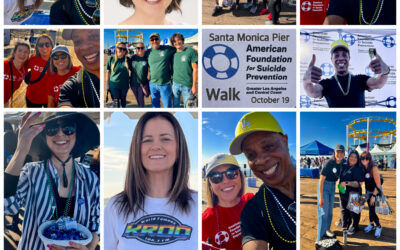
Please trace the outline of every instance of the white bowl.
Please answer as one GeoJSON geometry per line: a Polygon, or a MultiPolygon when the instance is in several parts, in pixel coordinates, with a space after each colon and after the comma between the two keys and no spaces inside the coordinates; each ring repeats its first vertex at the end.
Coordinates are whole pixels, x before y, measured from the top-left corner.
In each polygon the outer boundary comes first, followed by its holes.
{"type": "Polygon", "coordinates": [[[83,233],[89,239],[83,240],[53,240],[48,238],[43,235],[44,230],[51,225],[56,223],[56,220],[50,220],[52,221],[47,221],[43,223],[40,225],[38,230],[39,236],[43,242],[45,246],[54,244],[55,245],[67,247],[70,246],[69,243],[71,241],[82,245],[86,245],[90,243],[92,240],[92,233],[84,226],[78,223],[77,224],[77,230],[83,233]]]}

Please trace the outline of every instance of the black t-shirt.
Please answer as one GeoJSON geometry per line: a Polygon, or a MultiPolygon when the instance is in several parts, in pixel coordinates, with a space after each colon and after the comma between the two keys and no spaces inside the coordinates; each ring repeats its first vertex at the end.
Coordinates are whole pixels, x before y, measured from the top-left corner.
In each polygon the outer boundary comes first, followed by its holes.
{"type": "Polygon", "coordinates": [[[343,161],[339,164],[338,165],[334,159],[327,161],[321,172],[321,176],[322,175],[326,177],[325,181],[336,182],[339,178],[341,169],[344,161],[343,161]]]}
{"type": "MultiPolygon", "coordinates": [[[[85,15],[80,8],[80,6],[78,7],[83,17],[87,23],[84,22],[81,17],[76,8],[75,4],[73,0],[59,0],[52,4],[50,11],[50,24],[55,25],[70,25],[68,24],[83,25],[87,24],[94,25],[92,19],[85,15]]],[[[85,1],[77,0],[77,2],[79,1],[84,10],[87,14],[91,16],[95,10],[95,8],[89,8],[85,3],[85,1]]]]}
{"type": "MultiPolygon", "coordinates": [[[[271,193],[266,188],[264,183],[255,195],[245,206],[241,214],[241,223],[242,245],[253,240],[262,240],[269,243],[270,249],[296,249],[296,243],[289,243],[282,240],[276,233],[275,230],[277,231],[281,237],[288,241],[296,241],[296,225],[288,218],[288,216],[275,201],[271,193]],[[264,192],[267,205],[267,209],[265,205],[264,192]],[[271,225],[271,221],[275,229],[273,229],[271,225]]],[[[287,211],[288,206],[295,201],[282,194],[278,189],[269,188],[287,211]]]]}
{"type": "MultiPolygon", "coordinates": [[[[357,165],[353,166],[350,166],[346,164],[345,163],[342,167],[340,178],[340,182],[347,181],[354,181],[363,182],[364,180],[364,173],[361,167],[357,165]]],[[[346,191],[347,193],[352,191],[361,192],[361,185],[360,188],[354,188],[350,186],[346,186],[346,191]]]]}
{"type": "MultiPolygon", "coordinates": [[[[354,25],[366,24],[361,20],[360,24],[360,0],[330,0],[329,7],[328,6],[327,16],[331,15],[335,15],[343,17],[347,22],[347,24],[356,24],[354,25]]],[[[385,0],[383,4],[381,12],[375,24],[386,25],[396,25],[396,0],[385,0]]],[[[372,21],[377,8],[376,16],[378,15],[380,4],[378,5],[381,1],[377,0],[363,0],[362,2],[363,6],[362,10],[365,21],[369,23],[372,21]]]]}
{"type": "MultiPolygon", "coordinates": [[[[323,87],[323,91],[322,95],[325,97],[329,107],[349,108],[352,107],[365,107],[365,90],[368,90],[367,81],[370,77],[366,75],[351,75],[350,89],[348,95],[345,96],[340,89],[336,80],[334,76],[328,79],[321,80],[319,83],[323,87]]],[[[347,92],[348,84],[348,75],[344,76],[338,76],[338,80],[342,88],[345,93],[347,92]]]]}
{"type": "Polygon", "coordinates": [[[100,95],[100,82],[96,75],[90,73],[86,71],[83,74],[83,69],[80,69],[75,75],[70,77],[62,86],[60,91],[59,102],[58,106],[85,107],[99,107],[100,103],[98,97],[96,97],[100,95]],[[95,88],[97,95],[94,90],[90,81],[91,79],[95,88]],[[83,83],[82,85],[82,73],[83,75],[83,83]]]}

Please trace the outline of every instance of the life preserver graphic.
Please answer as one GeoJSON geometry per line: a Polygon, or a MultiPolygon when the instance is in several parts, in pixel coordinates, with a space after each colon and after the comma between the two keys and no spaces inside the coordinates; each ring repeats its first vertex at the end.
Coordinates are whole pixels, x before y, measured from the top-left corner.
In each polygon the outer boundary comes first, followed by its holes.
{"type": "Polygon", "coordinates": [[[203,55],[203,65],[206,72],[212,77],[218,79],[228,79],[234,76],[237,72],[239,68],[239,59],[237,55],[233,49],[225,45],[221,44],[216,44],[211,46],[206,49],[203,55]]]}
{"type": "Polygon", "coordinates": [[[222,231],[218,232],[215,236],[215,242],[219,245],[220,245],[224,242],[228,242],[229,240],[229,234],[225,231],[222,231]]]}

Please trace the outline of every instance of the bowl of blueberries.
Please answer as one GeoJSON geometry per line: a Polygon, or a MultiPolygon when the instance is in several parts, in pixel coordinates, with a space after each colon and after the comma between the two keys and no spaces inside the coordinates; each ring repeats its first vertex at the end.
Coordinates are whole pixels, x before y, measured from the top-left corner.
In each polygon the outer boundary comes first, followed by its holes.
{"type": "Polygon", "coordinates": [[[92,233],[84,226],[78,223],[73,219],[69,217],[61,217],[57,220],[53,220],[44,222],[40,225],[38,230],[39,236],[43,242],[45,246],[54,244],[60,246],[68,247],[70,241],[83,245],[89,244],[92,240],[92,233]]]}

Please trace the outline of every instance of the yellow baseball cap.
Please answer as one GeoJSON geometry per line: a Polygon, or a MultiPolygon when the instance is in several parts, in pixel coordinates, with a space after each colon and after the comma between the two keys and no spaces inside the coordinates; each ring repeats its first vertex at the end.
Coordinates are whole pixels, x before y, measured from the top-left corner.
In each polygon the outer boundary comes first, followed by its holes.
{"type": "Polygon", "coordinates": [[[334,41],[331,45],[331,49],[330,51],[331,55],[337,48],[342,48],[348,51],[349,53],[349,47],[347,43],[343,40],[338,40],[334,41]]]}
{"type": "Polygon", "coordinates": [[[275,132],[283,134],[283,130],[277,120],[268,112],[252,112],[243,116],[239,121],[236,127],[235,133],[235,137],[232,141],[230,145],[229,150],[232,155],[237,155],[242,153],[242,143],[245,138],[252,133],[262,131],[271,132],[275,132]]]}

